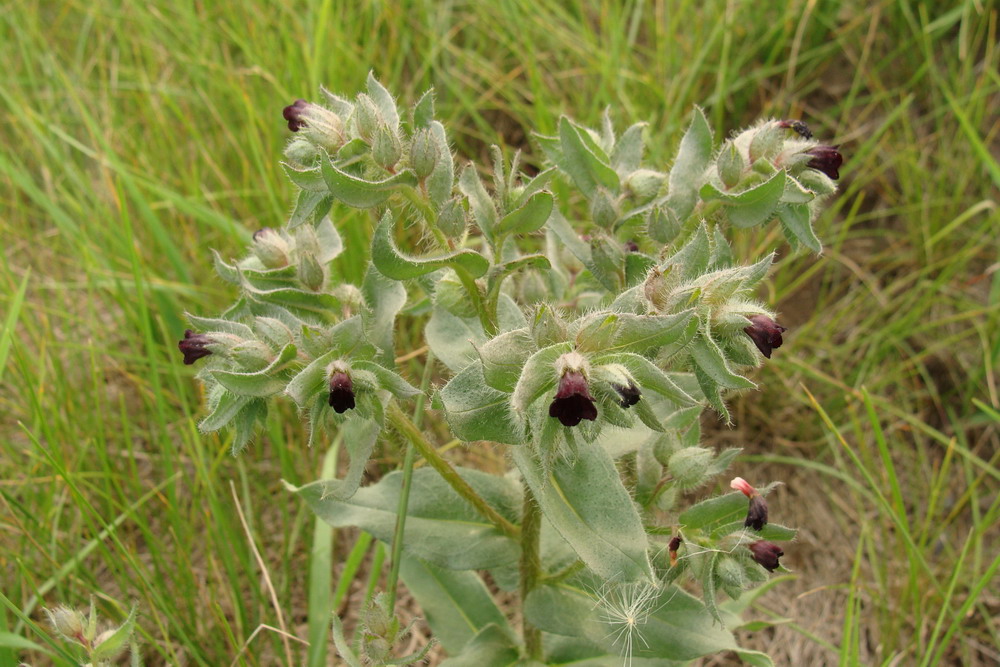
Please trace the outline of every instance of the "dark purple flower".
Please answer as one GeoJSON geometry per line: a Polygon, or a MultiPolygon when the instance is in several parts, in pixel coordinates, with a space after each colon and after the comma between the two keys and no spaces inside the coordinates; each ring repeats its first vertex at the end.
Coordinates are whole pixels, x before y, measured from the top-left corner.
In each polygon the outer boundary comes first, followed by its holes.
{"type": "Polygon", "coordinates": [[[772,319],[765,315],[753,315],[748,318],[752,324],[743,330],[752,340],[760,352],[769,359],[774,348],[779,348],[783,342],[781,334],[788,330],[784,327],[779,325],[772,319]]]}
{"type": "Polygon", "coordinates": [[[813,135],[810,129],[806,123],[800,120],[782,120],[778,122],[778,127],[789,129],[794,131],[801,136],[807,139],[811,139],[813,135]]]}
{"type": "Polygon", "coordinates": [[[625,251],[630,253],[634,253],[639,251],[639,246],[634,240],[630,240],[625,242],[623,247],[625,251]]]}
{"type": "Polygon", "coordinates": [[[349,409],[354,409],[356,405],[352,379],[345,371],[337,371],[332,374],[330,381],[330,387],[329,404],[339,415],[349,409]]]}
{"type": "Polygon", "coordinates": [[[212,354],[212,351],[207,348],[208,345],[215,342],[212,338],[204,334],[197,334],[189,329],[185,331],[183,340],[179,341],[178,347],[184,356],[183,363],[187,365],[194,364],[197,360],[212,354]]]}
{"type": "Polygon", "coordinates": [[[296,132],[306,126],[305,122],[302,118],[303,113],[309,104],[305,99],[297,99],[294,103],[283,108],[283,118],[288,122],[288,127],[291,131],[296,132]]]}
{"type": "Polygon", "coordinates": [[[668,550],[670,559],[671,567],[676,566],[678,558],[678,550],[682,542],[682,538],[679,536],[673,536],[668,544],[668,550]]]}
{"type": "Polygon", "coordinates": [[[837,146],[819,145],[804,152],[813,157],[807,162],[806,166],[822,172],[832,179],[837,180],[839,177],[839,169],[843,162],[843,158],[837,146]]]}
{"type": "Polygon", "coordinates": [[[779,567],[779,558],[785,554],[778,545],[768,541],[756,541],[748,545],[749,548],[755,561],[770,572],[772,572],[779,567]]]}
{"type": "Polygon", "coordinates": [[[616,392],[618,393],[620,398],[619,405],[626,409],[638,403],[641,397],[641,390],[633,384],[631,382],[628,386],[624,386],[616,384],[612,385],[616,392]]]}
{"type": "Polygon", "coordinates": [[[597,418],[597,409],[589,390],[586,378],[579,370],[567,370],[560,379],[556,395],[549,407],[549,416],[558,419],[565,426],[570,427],[578,425],[582,419],[593,421],[597,418]]]}
{"type": "Polygon", "coordinates": [[[763,496],[751,485],[747,481],[740,477],[736,477],[731,482],[731,488],[738,490],[748,497],[749,501],[749,506],[747,516],[744,525],[759,531],[767,524],[768,518],[768,508],[767,503],[763,496]]]}

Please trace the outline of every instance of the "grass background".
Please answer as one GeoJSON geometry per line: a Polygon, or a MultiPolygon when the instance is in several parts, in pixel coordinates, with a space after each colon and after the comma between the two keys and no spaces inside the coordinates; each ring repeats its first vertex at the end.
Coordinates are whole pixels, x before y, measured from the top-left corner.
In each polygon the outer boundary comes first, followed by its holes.
{"type": "MultiPolygon", "coordinates": [[[[703,0],[427,2],[168,2],[8,0],[0,13],[0,571],[0,631],[46,642],[19,614],[40,621],[42,606],[85,605],[92,594],[105,618],[121,620],[136,601],[148,664],[226,665],[245,647],[239,664],[305,663],[307,650],[261,624],[313,641],[310,664],[329,661],[316,608],[356,606],[378,570],[379,549],[352,534],[326,535],[278,483],[315,480],[334,458],[304,446],[304,431],[289,408],[271,418],[264,438],[236,460],[223,437],[196,434],[202,397],[176,350],[185,311],[217,313],[233,295],[211,275],[209,248],[237,256],[253,229],[282,224],[294,192],[277,165],[286,134],[280,108],[297,97],[314,97],[320,83],[348,95],[361,88],[370,68],[407,104],[431,85],[459,155],[480,160],[489,142],[530,151],[530,131],[551,132],[561,112],[593,125],[608,105],[619,124],[649,121],[649,163],[667,166],[693,104],[702,104],[719,136],[765,115],[804,118],[821,140],[843,145],[842,191],[818,225],[825,254],[789,256],[774,234],[743,234],[735,239],[739,253],[783,250],[767,294],[792,332],[760,376],[765,391],[734,402],[735,429],[713,429],[712,444],[746,446],[741,475],[785,480],[771,511],[802,530],[784,559],[798,576],[764,598],[757,616],[792,619],[743,638],[785,664],[997,664],[1000,658],[998,579],[1000,491],[1000,286],[998,6],[989,0],[946,2],[792,0],[786,3],[703,0]],[[321,583],[331,573],[340,598],[307,596],[309,576],[321,583]],[[267,567],[265,581],[250,539],[267,567]]],[[[44,653],[0,648],[0,665],[50,662],[44,653]]],[[[368,224],[360,216],[340,222],[350,248],[362,245],[368,224]]],[[[364,256],[349,250],[337,265],[344,279],[357,278],[364,256]]],[[[374,465],[388,470],[399,458],[389,445],[374,465]]]]}

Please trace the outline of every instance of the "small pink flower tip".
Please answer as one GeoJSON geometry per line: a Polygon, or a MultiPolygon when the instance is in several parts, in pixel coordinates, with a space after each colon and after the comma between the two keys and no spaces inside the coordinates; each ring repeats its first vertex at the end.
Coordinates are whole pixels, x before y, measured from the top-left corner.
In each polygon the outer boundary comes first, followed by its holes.
{"type": "Polygon", "coordinates": [[[732,489],[737,490],[741,492],[748,497],[750,497],[756,494],[757,490],[745,480],[741,477],[737,477],[732,480],[730,485],[732,489]]]}

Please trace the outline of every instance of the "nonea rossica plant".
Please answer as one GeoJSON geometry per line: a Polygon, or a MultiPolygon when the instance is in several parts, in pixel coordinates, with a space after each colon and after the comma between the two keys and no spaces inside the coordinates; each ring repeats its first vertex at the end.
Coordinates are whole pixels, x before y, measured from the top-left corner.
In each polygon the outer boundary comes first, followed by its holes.
{"type": "Polygon", "coordinates": [[[209,413],[200,424],[205,432],[232,427],[234,454],[244,450],[273,400],[291,399],[300,409],[310,445],[331,438],[341,442],[351,458],[343,476],[289,489],[331,526],[356,526],[392,546],[387,588],[360,612],[353,638],[333,619],[334,640],[348,664],[404,664],[424,659],[428,645],[414,652],[393,608],[398,577],[415,597],[450,666],[517,663],[672,664],[731,649],[753,664],[770,664],[768,656],[739,648],[732,634],[744,611],[796,532],[770,521],[765,497],[775,484],[756,488],[740,477],[730,482],[734,491],[692,504],[684,499],[732,466],[739,450],[702,447],[700,421],[705,411],[728,423],[727,395],[757,388],[750,376],[785,341],[775,313],[755,296],[775,257],[736,258],[726,237],[732,229],[778,224],[792,248],[822,249],[811,225],[834,189],[842,159],[836,148],[819,144],[802,121],[766,120],[716,146],[703,112],[696,108],[669,172],[643,165],[643,123],[617,134],[608,113],[596,131],[561,117],[557,136],[534,137],[549,166],[529,176],[518,158],[493,147],[492,175],[485,181],[476,165],[458,166],[428,92],[404,115],[391,94],[370,75],[366,91],[349,100],[323,90],[323,105],[298,99],[283,110],[293,136],[285,151],[287,174],[300,191],[285,227],[256,231],[247,257],[233,262],[215,254],[217,272],[239,292],[236,302],[218,318],[192,317],[179,347],[206,386],[209,413]],[[344,251],[339,219],[358,220],[351,208],[371,211],[370,245],[348,250],[369,259],[360,285],[337,279],[332,261],[344,251]],[[512,468],[505,476],[457,466],[440,456],[438,447],[450,440],[503,444],[512,468]],[[380,437],[405,442],[403,468],[359,489],[366,463],[380,437]],[[426,348],[423,378],[405,378],[396,363],[397,352],[412,360],[426,348]],[[515,608],[500,608],[491,591],[519,600],[515,608]]]}

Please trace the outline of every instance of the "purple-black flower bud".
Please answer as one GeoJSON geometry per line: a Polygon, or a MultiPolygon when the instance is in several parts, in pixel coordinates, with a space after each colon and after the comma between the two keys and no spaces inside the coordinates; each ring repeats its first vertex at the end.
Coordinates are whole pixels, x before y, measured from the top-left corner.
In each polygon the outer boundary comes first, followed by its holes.
{"type": "Polygon", "coordinates": [[[819,145],[804,152],[812,157],[806,164],[807,167],[818,170],[834,180],[839,179],[839,169],[843,162],[843,158],[837,146],[819,145]]]}
{"type": "Polygon", "coordinates": [[[780,120],[777,125],[782,128],[791,129],[801,136],[806,139],[810,139],[814,136],[806,123],[800,120],[780,120]]]}
{"type": "Polygon", "coordinates": [[[749,548],[755,561],[770,572],[772,572],[780,566],[779,558],[785,554],[778,545],[768,541],[756,541],[748,545],[749,548]]]}
{"type": "Polygon", "coordinates": [[[639,245],[633,240],[628,240],[623,245],[624,250],[629,253],[634,253],[639,251],[640,249],[639,245]]]}
{"type": "Polygon", "coordinates": [[[354,409],[356,405],[352,379],[346,372],[338,370],[333,373],[330,379],[330,387],[329,404],[339,415],[349,409],[354,409]]]}
{"type": "Polygon", "coordinates": [[[613,387],[620,397],[619,405],[626,409],[638,403],[641,397],[641,392],[635,384],[630,383],[628,386],[613,384],[613,387]]]}
{"type": "Polygon", "coordinates": [[[283,117],[288,123],[288,127],[291,131],[296,132],[305,127],[306,123],[302,116],[309,103],[303,99],[297,99],[294,103],[283,108],[283,117]]]}
{"type": "Polygon", "coordinates": [[[781,334],[788,329],[777,324],[774,320],[767,316],[758,314],[749,317],[752,326],[744,328],[744,332],[750,337],[758,349],[766,358],[770,359],[772,350],[781,346],[783,342],[781,334]]]}
{"type": "Polygon", "coordinates": [[[578,425],[583,419],[594,421],[597,416],[597,409],[589,390],[587,379],[580,370],[568,370],[561,376],[555,397],[549,407],[549,416],[558,419],[563,426],[572,427],[578,425]]]}
{"type": "Polygon", "coordinates": [[[678,558],[678,550],[683,541],[680,536],[673,536],[668,544],[668,551],[670,559],[671,567],[676,566],[678,558]]]}
{"type": "Polygon", "coordinates": [[[747,515],[744,526],[754,528],[752,529],[759,531],[767,524],[768,518],[768,506],[766,501],[762,495],[751,485],[747,481],[740,477],[736,477],[731,482],[731,488],[738,490],[748,497],[749,501],[749,506],[747,515]]]}
{"type": "Polygon", "coordinates": [[[185,331],[183,340],[179,341],[178,347],[184,356],[183,364],[188,365],[194,364],[197,360],[212,354],[212,351],[207,348],[208,345],[215,342],[212,338],[204,334],[197,334],[193,331],[189,329],[185,331]]]}

